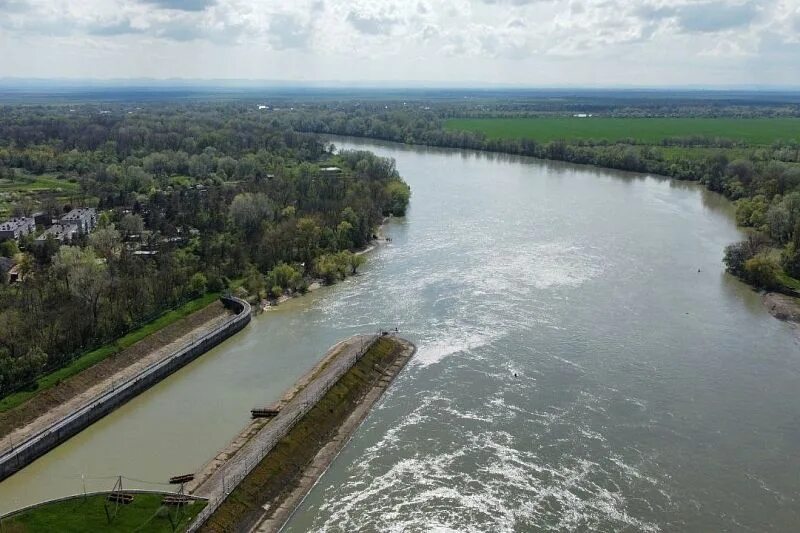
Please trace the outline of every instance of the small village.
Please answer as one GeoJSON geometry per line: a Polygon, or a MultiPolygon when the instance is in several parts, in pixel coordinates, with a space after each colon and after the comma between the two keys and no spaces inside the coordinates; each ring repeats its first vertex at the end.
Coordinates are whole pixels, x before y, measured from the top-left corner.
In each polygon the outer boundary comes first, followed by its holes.
{"type": "MultiPolygon", "coordinates": [[[[80,236],[87,236],[96,228],[98,221],[97,209],[92,207],[79,207],[70,209],[60,217],[54,218],[42,212],[34,213],[30,216],[14,217],[0,223],[0,241],[14,241],[19,249],[20,240],[33,238],[33,246],[40,246],[51,240],[61,244],[70,244],[80,236]]],[[[0,276],[8,283],[23,281],[19,261],[14,257],[8,257],[2,256],[0,260],[0,276]]],[[[15,249],[5,246],[3,251],[15,249]]]]}

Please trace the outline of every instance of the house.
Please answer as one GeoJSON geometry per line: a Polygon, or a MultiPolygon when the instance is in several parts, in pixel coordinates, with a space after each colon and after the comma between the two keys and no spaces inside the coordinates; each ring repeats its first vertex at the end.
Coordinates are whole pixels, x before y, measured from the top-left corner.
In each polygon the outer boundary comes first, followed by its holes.
{"type": "Polygon", "coordinates": [[[34,231],[36,227],[35,219],[31,217],[16,217],[8,220],[0,224],[0,240],[11,239],[17,239],[34,231]]]}
{"type": "Polygon", "coordinates": [[[342,171],[339,167],[333,166],[325,167],[320,168],[321,175],[331,177],[340,175],[342,171]]]}
{"type": "Polygon", "coordinates": [[[52,217],[49,213],[45,212],[37,212],[32,215],[35,221],[37,227],[41,227],[45,228],[50,227],[53,223],[52,217]]]}
{"type": "Polygon", "coordinates": [[[56,240],[63,243],[70,241],[80,232],[79,228],[77,224],[55,224],[43,232],[36,240],[36,244],[45,242],[50,235],[56,240]]]}
{"type": "Polygon", "coordinates": [[[73,225],[77,226],[79,234],[88,234],[97,226],[97,210],[94,208],[75,208],[60,218],[60,224],[63,226],[69,226],[73,225]]]}

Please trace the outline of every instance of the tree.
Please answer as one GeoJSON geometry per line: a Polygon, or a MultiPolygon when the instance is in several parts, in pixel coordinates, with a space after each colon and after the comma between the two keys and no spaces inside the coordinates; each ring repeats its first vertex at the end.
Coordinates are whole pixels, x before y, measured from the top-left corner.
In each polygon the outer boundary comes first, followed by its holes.
{"type": "Polygon", "coordinates": [[[761,253],[747,260],[744,265],[745,278],[749,282],[757,287],[769,290],[780,288],[781,284],[779,278],[781,270],[776,260],[766,253],[761,253]]]}
{"type": "Polygon", "coordinates": [[[406,211],[410,198],[410,188],[406,183],[399,180],[392,180],[386,186],[386,191],[389,198],[388,204],[384,210],[385,214],[391,214],[397,216],[405,216],[406,211]]]}
{"type": "Polygon", "coordinates": [[[353,225],[349,222],[344,220],[337,225],[336,236],[338,242],[339,248],[343,249],[347,249],[352,247],[353,243],[352,235],[353,225]]]}
{"type": "Polygon", "coordinates": [[[234,225],[248,232],[252,232],[260,227],[261,221],[271,219],[273,215],[273,211],[271,202],[265,193],[240,193],[235,196],[230,206],[229,212],[234,225]]]}
{"type": "Polygon", "coordinates": [[[128,237],[132,235],[138,235],[142,233],[144,229],[144,220],[139,214],[125,214],[120,221],[119,226],[124,236],[128,237]]]}
{"type": "Polygon", "coordinates": [[[122,245],[122,240],[120,234],[115,228],[113,224],[109,226],[95,230],[89,237],[90,244],[100,257],[104,258],[107,261],[117,256],[120,252],[122,245]]]}
{"type": "Polygon", "coordinates": [[[18,245],[16,241],[12,239],[8,239],[0,243],[0,256],[10,258],[21,252],[18,245]]]}
{"type": "Polygon", "coordinates": [[[193,274],[189,282],[189,289],[192,294],[199,296],[205,294],[207,285],[207,278],[202,272],[198,272],[193,274]]]}
{"type": "Polygon", "coordinates": [[[351,253],[348,257],[348,262],[351,269],[351,274],[353,275],[357,274],[357,269],[361,266],[366,262],[366,258],[361,254],[355,254],[351,253]]]}
{"type": "Polygon", "coordinates": [[[758,234],[749,235],[748,239],[730,245],[725,248],[723,261],[727,269],[730,273],[743,278],[746,276],[745,265],[746,261],[750,259],[763,250],[766,245],[764,237],[758,234]]]}
{"type": "Polygon", "coordinates": [[[92,249],[83,249],[73,246],[62,246],[53,259],[53,270],[63,281],[68,292],[85,305],[90,314],[91,322],[90,326],[93,331],[97,325],[100,299],[109,286],[109,277],[106,265],[99,262],[92,249]]]}
{"type": "Polygon", "coordinates": [[[321,234],[321,230],[314,218],[304,217],[297,221],[296,230],[296,247],[300,260],[306,265],[306,269],[310,269],[312,260],[317,255],[321,234]]]}

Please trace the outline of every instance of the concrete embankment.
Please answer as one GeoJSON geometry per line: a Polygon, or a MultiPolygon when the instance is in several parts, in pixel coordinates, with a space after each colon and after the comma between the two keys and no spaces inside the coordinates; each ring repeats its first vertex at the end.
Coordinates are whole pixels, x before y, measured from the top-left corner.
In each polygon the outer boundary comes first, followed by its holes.
{"type": "Polygon", "coordinates": [[[251,309],[248,303],[237,298],[226,298],[222,301],[235,311],[234,315],[200,337],[179,349],[169,356],[152,364],[125,381],[115,384],[114,388],[94,398],[83,406],[7,450],[0,455],[0,480],[10,476],[53,448],[76,434],[118,407],[155,384],[245,327],[251,319],[251,309]]]}
{"type": "Polygon", "coordinates": [[[193,494],[210,499],[209,504],[190,527],[188,531],[277,531],[347,441],[374,404],[415,351],[414,345],[405,339],[387,336],[356,336],[336,345],[316,367],[299,381],[279,404],[279,414],[254,432],[252,425],[245,429],[234,450],[229,450],[228,459],[215,465],[213,473],[201,475],[201,484],[193,494]]]}

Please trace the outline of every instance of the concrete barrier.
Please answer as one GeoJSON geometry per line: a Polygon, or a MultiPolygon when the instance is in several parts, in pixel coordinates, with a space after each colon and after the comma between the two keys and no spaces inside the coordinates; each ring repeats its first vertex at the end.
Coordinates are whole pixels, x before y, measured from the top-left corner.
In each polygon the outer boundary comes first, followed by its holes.
{"type": "Polygon", "coordinates": [[[206,352],[245,327],[251,321],[251,306],[246,301],[233,297],[222,297],[225,306],[237,313],[208,333],[163,359],[150,365],[134,376],[105,393],[71,414],[32,436],[0,455],[0,481],[10,476],[123,404],[206,352]]]}

